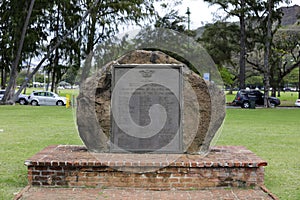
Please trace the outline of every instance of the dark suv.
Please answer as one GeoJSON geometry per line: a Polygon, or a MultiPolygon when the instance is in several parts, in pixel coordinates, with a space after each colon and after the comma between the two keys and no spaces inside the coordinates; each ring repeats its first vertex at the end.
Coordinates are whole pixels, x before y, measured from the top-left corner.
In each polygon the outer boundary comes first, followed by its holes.
{"type": "MultiPolygon", "coordinates": [[[[254,106],[250,104],[255,102],[255,105],[264,105],[264,94],[258,90],[240,90],[236,95],[235,100],[232,102],[235,104],[242,107],[243,108],[249,108],[252,106],[254,106]]],[[[276,106],[280,105],[280,101],[278,98],[274,97],[269,97],[269,101],[272,107],[276,107],[276,106]]]]}

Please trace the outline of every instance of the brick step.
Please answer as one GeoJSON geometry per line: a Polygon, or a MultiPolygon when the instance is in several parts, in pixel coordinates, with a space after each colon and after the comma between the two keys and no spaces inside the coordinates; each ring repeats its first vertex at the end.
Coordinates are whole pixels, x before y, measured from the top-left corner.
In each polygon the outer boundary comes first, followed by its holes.
{"type": "Polygon", "coordinates": [[[119,188],[137,188],[155,190],[169,190],[173,189],[180,190],[203,189],[221,187],[257,187],[264,184],[264,167],[268,163],[244,147],[238,146],[218,146],[212,147],[211,151],[206,155],[170,154],[126,154],[104,153],[94,153],[88,152],[84,146],[57,145],[47,147],[26,161],[25,164],[28,168],[28,181],[30,185],[37,186],[57,186],[80,187],[119,188]]]}
{"type": "Polygon", "coordinates": [[[89,188],[58,188],[40,187],[36,187],[28,186],[15,196],[14,200],[37,200],[35,199],[44,200],[52,199],[69,200],[69,199],[76,200],[93,200],[97,199],[110,200],[120,199],[125,200],[141,200],[139,199],[147,200],[160,199],[177,200],[196,199],[194,200],[205,199],[215,200],[226,199],[233,199],[246,200],[250,199],[271,200],[278,200],[278,198],[271,193],[265,188],[251,189],[241,189],[237,188],[229,189],[222,189],[198,190],[178,191],[174,190],[162,191],[157,191],[137,189],[130,188],[124,189],[111,189],[89,188]]]}

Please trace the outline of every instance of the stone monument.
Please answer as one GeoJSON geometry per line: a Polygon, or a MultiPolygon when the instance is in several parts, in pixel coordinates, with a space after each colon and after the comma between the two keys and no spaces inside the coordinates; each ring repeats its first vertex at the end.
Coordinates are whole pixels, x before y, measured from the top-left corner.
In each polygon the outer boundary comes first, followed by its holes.
{"type": "Polygon", "coordinates": [[[130,40],[124,45],[122,40],[112,38],[107,44],[100,44],[94,52],[95,62],[91,61],[92,65],[87,64],[84,69],[77,102],[76,118],[79,134],[85,145],[55,145],[47,147],[29,159],[24,162],[28,168],[28,181],[30,185],[37,186],[97,187],[102,188],[137,188],[151,190],[191,190],[230,187],[255,187],[263,185],[264,179],[264,167],[267,163],[245,148],[237,146],[212,146],[212,142],[223,122],[225,115],[225,98],[221,79],[213,62],[203,47],[191,40],[185,35],[169,30],[160,29],[154,30],[146,29],[126,36],[130,40]],[[89,67],[98,66],[92,73],[89,67]],[[85,74],[91,75],[85,80],[85,74]]]}
{"type": "Polygon", "coordinates": [[[222,187],[255,187],[263,185],[264,179],[264,167],[267,163],[243,147],[209,147],[212,139],[221,125],[225,116],[224,97],[223,91],[212,82],[203,80],[200,76],[191,70],[183,63],[159,51],[135,50],[104,66],[103,71],[98,71],[81,84],[80,93],[78,97],[77,120],[78,129],[85,146],[69,145],[56,145],[47,147],[29,159],[24,163],[28,168],[28,181],[31,186],[51,186],[117,188],[137,188],[151,190],[165,190],[176,189],[180,190],[203,189],[222,187]]]}
{"type": "Polygon", "coordinates": [[[80,93],[78,97],[77,120],[80,136],[89,150],[93,152],[99,152],[172,153],[207,154],[210,143],[222,123],[225,116],[225,98],[223,92],[212,83],[205,81],[184,64],[161,52],[157,51],[136,50],[125,55],[104,67],[105,72],[95,74],[82,83],[80,93]]]}

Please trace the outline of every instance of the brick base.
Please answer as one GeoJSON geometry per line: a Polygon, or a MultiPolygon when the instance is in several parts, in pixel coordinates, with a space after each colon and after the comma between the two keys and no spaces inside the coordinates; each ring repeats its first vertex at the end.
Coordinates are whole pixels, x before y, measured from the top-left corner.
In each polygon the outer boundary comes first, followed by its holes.
{"type": "Polygon", "coordinates": [[[181,190],[196,189],[201,189],[217,187],[254,187],[263,185],[264,181],[264,167],[267,163],[248,150],[243,147],[231,146],[213,147],[210,153],[206,156],[181,154],[182,155],[170,154],[127,154],[89,153],[84,146],[67,146],[60,145],[56,146],[49,146],[25,162],[25,164],[28,168],[28,181],[30,185],[39,186],[59,186],[82,187],[100,187],[105,188],[120,187],[122,188],[129,187],[158,190],[162,190],[177,189],[181,190]]]}

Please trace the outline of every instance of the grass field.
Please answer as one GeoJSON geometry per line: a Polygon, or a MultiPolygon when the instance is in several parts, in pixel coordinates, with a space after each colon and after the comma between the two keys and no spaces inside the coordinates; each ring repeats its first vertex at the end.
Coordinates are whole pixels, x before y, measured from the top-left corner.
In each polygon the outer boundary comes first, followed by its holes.
{"type": "Polygon", "coordinates": [[[0,106],[0,138],[1,136],[0,145],[0,199],[6,200],[11,199],[13,194],[22,188],[27,184],[27,179],[26,168],[24,165],[24,161],[42,149],[52,144],[83,144],[77,135],[73,117],[73,113],[71,109],[67,109],[64,107],[50,106],[46,107],[18,106],[0,106]]]}
{"type": "Polygon", "coordinates": [[[227,113],[221,136],[217,142],[217,145],[241,145],[245,146],[249,149],[268,162],[268,166],[265,169],[265,185],[275,194],[281,199],[287,200],[294,199],[300,199],[300,169],[299,165],[300,161],[300,108],[294,109],[227,109],[227,113]]]}
{"type": "MultiPolygon", "coordinates": [[[[216,144],[219,145],[241,145],[246,147],[268,162],[268,166],[265,169],[265,183],[268,188],[281,199],[300,199],[300,169],[299,165],[300,161],[300,109],[227,109],[227,115],[222,130],[222,132],[216,144]]],[[[82,144],[77,132],[73,116],[73,110],[62,107],[43,107],[21,106],[17,105],[15,106],[0,106],[0,199],[12,199],[14,194],[26,186],[27,182],[27,170],[24,165],[24,161],[47,146],[54,144],[82,144]]]]}

